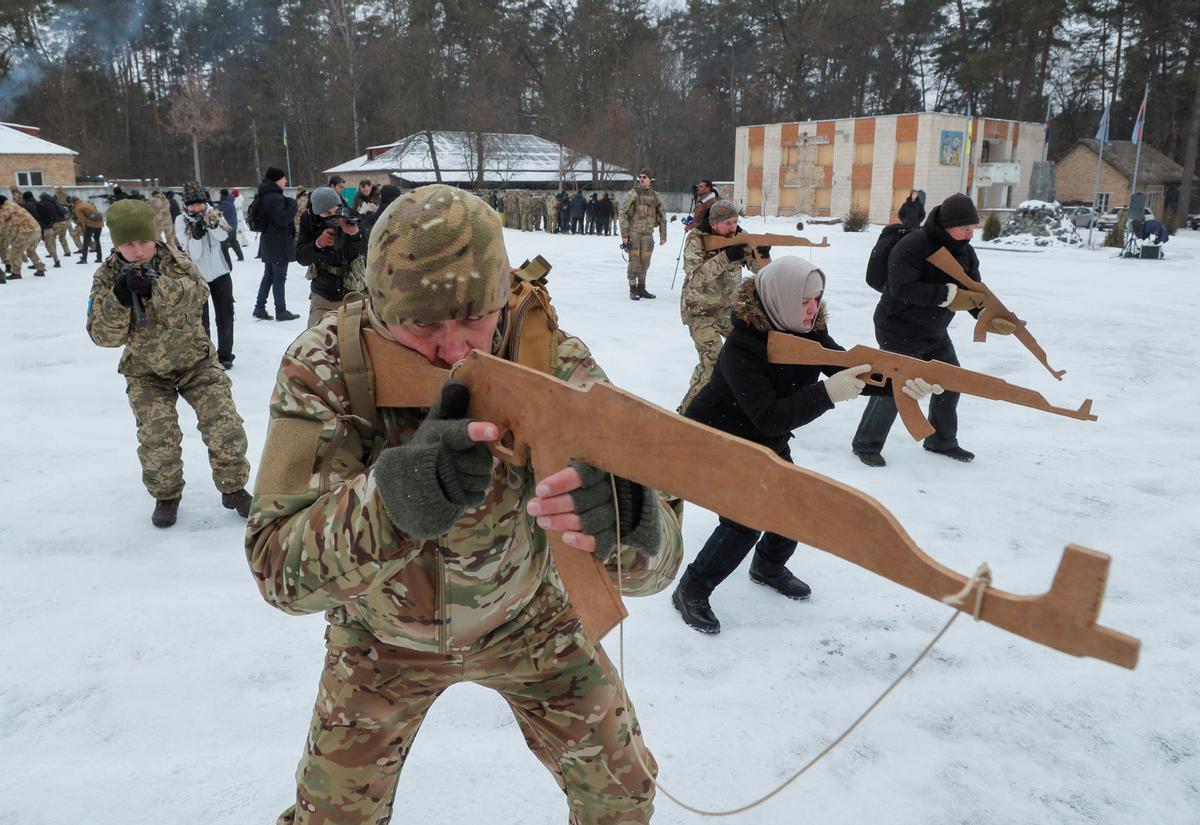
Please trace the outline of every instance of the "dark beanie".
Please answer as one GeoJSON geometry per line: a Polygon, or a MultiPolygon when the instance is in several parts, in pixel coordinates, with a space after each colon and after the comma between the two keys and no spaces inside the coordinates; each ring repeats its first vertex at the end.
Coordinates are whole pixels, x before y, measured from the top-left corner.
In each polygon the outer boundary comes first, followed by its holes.
{"type": "Polygon", "coordinates": [[[286,177],[285,171],[276,167],[268,167],[263,179],[272,182],[276,182],[282,178],[286,177]]]}
{"type": "Polygon", "coordinates": [[[972,226],[979,223],[979,216],[973,201],[966,195],[960,193],[949,196],[942,203],[939,210],[938,223],[944,228],[948,228],[964,226],[972,226]]]}
{"type": "Polygon", "coordinates": [[[381,206],[386,205],[390,203],[401,195],[400,187],[393,184],[386,184],[380,188],[380,200],[381,206]]]}

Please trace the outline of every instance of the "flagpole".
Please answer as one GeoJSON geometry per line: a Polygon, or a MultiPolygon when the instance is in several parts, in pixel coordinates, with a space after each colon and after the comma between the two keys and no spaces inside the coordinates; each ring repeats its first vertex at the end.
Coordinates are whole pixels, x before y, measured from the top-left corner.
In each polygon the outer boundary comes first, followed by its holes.
{"type": "MultiPolygon", "coordinates": [[[[1146,81],[1143,100],[1136,127],[1138,134],[1135,135],[1137,144],[1137,148],[1135,156],[1135,166],[1130,194],[1131,206],[1133,196],[1137,190],[1137,182],[1139,173],[1141,149],[1144,142],[1141,132],[1144,132],[1144,124],[1145,112],[1148,101],[1149,81],[1146,81]]],[[[1127,224],[1132,225],[1132,215],[1130,215],[1127,224]]],[[[1139,214],[1138,219],[1144,218],[1139,214]]]]}
{"type": "Polygon", "coordinates": [[[285,153],[288,177],[289,184],[292,182],[292,175],[290,159],[290,148],[288,144],[287,133],[287,125],[285,121],[283,124],[283,145],[285,149],[285,153]]]}
{"type": "Polygon", "coordinates": [[[1092,244],[1094,228],[1099,217],[1098,208],[1098,200],[1104,149],[1108,134],[1108,126],[1109,108],[1106,107],[1097,136],[1100,145],[1097,160],[1091,221],[1089,222],[1088,249],[1092,248],[1092,244]]]}
{"type": "Polygon", "coordinates": [[[1045,120],[1045,130],[1042,153],[1041,159],[1044,163],[1048,158],[1048,151],[1050,139],[1051,107],[1051,98],[1047,94],[1047,104],[1045,120]]]}
{"type": "Polygon", "coordinates": [[[966,125],[964,131],[964,139],[960,154],[962,161],[962,170],[960,180],[960,191],[965,194],[967,175],[967,168],[969,161],[970,133],[971,129],[972,108],[969,101],[966,119],[966,125]]]}

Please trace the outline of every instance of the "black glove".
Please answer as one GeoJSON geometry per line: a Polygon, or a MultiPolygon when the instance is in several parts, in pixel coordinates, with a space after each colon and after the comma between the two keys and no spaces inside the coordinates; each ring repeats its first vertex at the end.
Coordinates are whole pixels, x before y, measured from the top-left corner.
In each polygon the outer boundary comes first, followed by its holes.
{"type": "Polygon", "coordinates": [[[450,380],[444,384],[439,402],[433,406],[409,443],[385,449],[374,466],[375,481],[383,506],[396,528],[414,539],[429,539],[444,535],[466,510],[483,502],[492,480],[492,457],[486,444],[472,441],[468,434],[469,389],[461,382],[450,380]]]}
{"type": "Polygon", "coordinates": [[[745,256],[747,251],[747,247],[744,243],[739,245],[727,247],[726,252],[728,260],[732,262],[741,261],[745,256]]]}
{"type": "Polygon", "coordinates": [[[756,252],[759,257],[766,258],[770,258],[771,246],[767,245],[766,245],[756,247],[756,252]]]}
{"type": "Polygon", "coordinates": [[[191,237],[196,240],[202,239],[206,233],[206,228],[203,220],[196,219],[191,223],[191,237]]]}
{"type": "Polygon", "coordinates": [[[140,270],[135,270],[127,277],[127,283],[128,287],[131,292],[140,296],[144,299],[150,297],[152,292],[154,282],[153,278],[145,274],[140,270]]]}
{"type": "Polygon", "coordinates": [[[595,555],[605,562],[615,550],[617,517],[619,510],[621,543],[652,557],[658,553],[660,543],[659,508],[656,493],[641,485],[619,477],[615,478],[617,501],[614,505],[609,473],[577,460],[572,460],[569,465],[578,471],[583,485],[569,494],[582,521],[582,532],[594,536],[596,544],[595,555]]]}
{"type": "Polygon", "coordinates": [[[128,281],[128,270],[122,270],[118,275],[114,283],[113,292],[118,301],[126,308],[132,308],[132,295],[128,281]]]}

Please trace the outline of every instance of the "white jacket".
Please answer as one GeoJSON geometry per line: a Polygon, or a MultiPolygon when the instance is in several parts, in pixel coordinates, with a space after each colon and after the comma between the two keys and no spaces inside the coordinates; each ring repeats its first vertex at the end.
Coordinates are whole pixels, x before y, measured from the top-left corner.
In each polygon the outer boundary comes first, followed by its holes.
{"type": "Polygon", "coordinates": [[[175,235],[180,246],[190,256],[204,278],[210,282],[230,271],[221,250],[221,243],[228,238],[230,227],[214,208],[208,212],[217,216],[216,226],[212,226],[210,222],[206,222],[206,231],[203,237],[198,240],[193,238],[191,232],[191,225],[183,212],[175,218],[175,235]]]}

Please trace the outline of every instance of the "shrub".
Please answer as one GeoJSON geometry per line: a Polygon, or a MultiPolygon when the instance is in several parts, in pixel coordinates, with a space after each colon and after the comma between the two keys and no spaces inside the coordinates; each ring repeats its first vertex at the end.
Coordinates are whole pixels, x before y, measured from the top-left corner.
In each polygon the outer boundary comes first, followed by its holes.
{"type": "Polygon", "coordinates": [[[994,213],[990,213],[983,226],[982,233],[982,241],[991,241],[1000,236],[1001,230],[1001,224],[998,216],[994,213]]]}
{"type": "Polygon", "coordinates": [[[868,222],[868,216],[865,211],[858,209],[851,209],[843,219],[842,225],[845,232],[860,232],[866,229],[868,222]]]}
{"type": "Polygon", "coordinates": [[[1119,215],[1117,222],[1109,231],[1106,235],[1104,241],[1104,247],[1123,248],[1125,240],[1124,233],[1124,212],[1119,215]]]}

